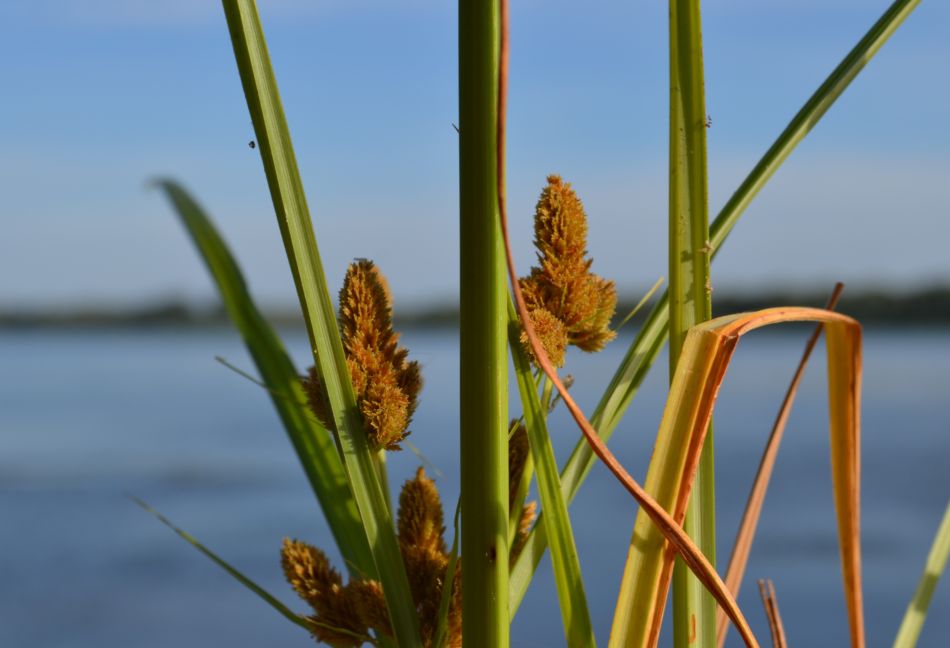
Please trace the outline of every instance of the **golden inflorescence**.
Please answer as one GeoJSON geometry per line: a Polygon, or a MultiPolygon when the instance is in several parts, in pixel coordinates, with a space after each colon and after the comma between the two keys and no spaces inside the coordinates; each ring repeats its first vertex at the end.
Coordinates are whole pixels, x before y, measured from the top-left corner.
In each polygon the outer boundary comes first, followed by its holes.
{"type": "MultiPolygon", "coordinates": [[[[341,574],[332,568],[324,552],[301,541],[285,539],[281,553],[281,561],[286,579],[297,593],[315,612],[308,617],[314,638],[337,648],[350,648],[376,642],[371,634],[391,637],[393,633],[382,589],[377,581],[364,578],[352,578],[343,586],[341,574]]],[[[412,599],[420,618],[420,632],[424,647],[432,646],[438,624],[438,614],[450,559],[445,547],[442,503],[434,483],[420,467],[414,478],[406,481],[400,493],[398,515],[398,535],[401,554],[408,574],[412,599]]],[[[461,647],[461,562],[457,560],[446,624],[446,645],[455,648],[461,647]]]]}
{"type": "MultiPolygon", "coordinates": [[[[587,223],[582,204],[569,184],[552,174],[536,205],[535,236],[539,265],[520,281],[535,330],[554,365],[562,366],[568,344],[589,352],[601,350],[616,334],[608,327],[616,306],[615,284],[590,272],[591,259],[587,258],[587,223]]],[[[396,450],[407,434],[422,383],[418,362],[407,360],[407,349],[400,347],[392,325],[392,302],[385,279],[371,261],[359,260],[349,265],[340,294],[339,323],[344,350],[364,428],[372,450],[396,450]]],[[[285,539],[280,558],[287,582],[314,611],[308,618],[315,639],[339,648],[378,643],[380,637],[392,637],[393,630],[380,582],[362,577],[344,582],[322,551],[298,540],[285,539]]],[[[441,603],[451,557],[446,549],[443,508],[436,485],[420,467],[414,478],[406,481],[400,493],[397,521],[398,540],[420,626],[423,647],[431,647],[437,631],[441,603]]],[[[519,554],[537,515],[537,502],[522,503],[522,485],[531,452],[525,426],[513,420],[509,448],[509,508],[521,507],[510,553],[512,560],[519,554]]],[[[309,406],[329,430],[336,430],[325,387],[315,366],[304,380],[309,406]]],[[[446,646],[461,647],[461,560],[457,560],[446,622],[446,646]]]]}
{"type": "Polygon", "coordinates": [[[589,271],[593,260],[587,258],[587,220],[582,203],[572,188],[557,175],[550,175],[536,206],[534,228],[539,266],[532,267],[530,275],[519,280],[533,325],[551,362],[558,366],[563,366],[566,347],[571,344],[587,352],[599,351],[617,335],[609,327],[617,302],[615,284],[589,271]]]}
{"type": "MultiPolygon", "coordinates": [[[[407,360],[408,351],[398,345],[398,334],[393,330],[391,297],[385,279],[371,261],[359,260],[349,265],[340,294],[339,323],[346,358],[368,441],[373,449],[399,450],[399,444],[408,434],[408,427],[417,404],[417,396],[423,384],[418,362],[407,360]]],[[[312,366],[304,383],[310,407],[324,426],[331,430],[335,429],[325,387],[316,368],[312,366]]]]}

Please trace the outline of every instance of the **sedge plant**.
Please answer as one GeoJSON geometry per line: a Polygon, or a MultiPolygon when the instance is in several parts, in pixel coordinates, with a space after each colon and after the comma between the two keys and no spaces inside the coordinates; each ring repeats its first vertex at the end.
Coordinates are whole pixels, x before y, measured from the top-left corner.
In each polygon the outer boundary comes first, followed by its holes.
{"type": "MultiPolygon", "coordinates": [[[[617,583],[584,582],[568,508],[595,460],[602,460],[639,506],[630,508],[631,540],[611,631],[601,644],[650,648],[657,644],[671,586],[673,645],[712,648],[721,643],[730,622],[748,647],[761,645],[735,600],[769,471],[761,471],[740,535],[743,543],[725,580],[717,573],[712,421],[716,395],[741,336],[757,328],[788,321],[815,321],[827,337],[832,471],[851,646],[864,646],[859,525],[861,334],[857,321],[831,310],[788,307],[711,319],[710,262],[753,198],[920,0],[896,0],[799,111],[713,221],[709,222],[704,81],[700,0],[670,0],[669,291],[657,300],[589,417],[574,401],[560,373],[568,346],[595,353],[615,338],[616,291],[611,280],[597,275],[587,249],[588,220],[581,199],[565,179],[552,174],[540,194],[534,220],[537,265],[523,276],[516,271],[508,238],[509,223],[505,200],[505,125],[509,39],[506,0],[459,0],[460,380],[461,498],[455,509],[449,545],[446,510],[434,482],[422,468],[391,498],[385,456],[405,443],[424,379],[392,327],[392,299],[380,269],[365,259],[351,264],[334,308],[255,0],[223,0],[224,12],[261,159],[311,345],[313,365],[305,374],[292,364],[279,338],[256,307],[237,263],[205,212],[181,186],[168,179],[156,183],[166,193],[210,271],[290,439],[345,563],[332,566],[323,549],[289,537],[280,549],[280,568],[307,610],[296,613],[179,528],[177,532],[318,641],[334,646],[508,646],[509,628],[542,556],[550,550],[565,640],[568,646],[597,645],[584,587],[615,587],[617,583]],[[606,446],[667,339],[670,343],[670,392],[645,480],[642,485],[622,467],[606,446]],[[577,447],[561,464],[551,444],[548,415],[554,406],[565,406],[581,430],[577,447]],[[509,353],[520,398],[520,414],[512,420],[507,411],[509,353]],[[526,501],[534,484],[539,501],[526,501]]],[[[921,611],[946,560],[948,525],[945,520],[897,646],[911,646],[922,621],[921,611]]],[[[775,642],[784,642],[774,589],[762,589],[775,642]]]]}

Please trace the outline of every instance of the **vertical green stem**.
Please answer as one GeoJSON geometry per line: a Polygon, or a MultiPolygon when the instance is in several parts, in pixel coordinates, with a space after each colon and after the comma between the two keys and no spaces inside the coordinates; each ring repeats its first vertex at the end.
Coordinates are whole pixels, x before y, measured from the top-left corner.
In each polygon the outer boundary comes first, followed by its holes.
{"type": "MultiPolygon", "coordinates": [[[[711,247],[709,242],[707,180],[706,127],[700,8],[700,0],[670,0],[670,147],[669,250],[670,374],[672,378],[688,328],[711,317],[711,290],[709,270],[711,247]]],[[[674,647],[679,648],[716,646],[716,602],[682,563],[677,560],[673,583],[673,609],[674,647]]],[[[713,441],[711,429],[705,444],[683,527],[714,566],[716,558],[713,441]]]]}
{"type": "Polygon", "coordinates": [[[507,328],[505,267],[497,208],[496,124],[498,87],[499,9],[495,0],[459,0],[460,233],[461,243],[460,301],[460,392],[462,545],[465,567],[463,583],[463,642],[469,646],[506,648],[509,644],[508,587],[508,487],[507,368],[506,345],[507,328]]]}

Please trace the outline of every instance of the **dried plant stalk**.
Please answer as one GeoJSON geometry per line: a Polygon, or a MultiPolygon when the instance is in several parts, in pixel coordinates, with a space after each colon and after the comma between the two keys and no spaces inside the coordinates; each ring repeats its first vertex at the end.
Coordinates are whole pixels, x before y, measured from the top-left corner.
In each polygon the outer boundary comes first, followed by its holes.
{"type": "MultiPolygon", "coordinates": [[[[672,511],[676,524],[683,519],[697,465],[716,398],[729,363],[741,336],[757,328],[789,321],[815,321],[823,323],[827,339],[832,470],[844,580],[853,648],[864,647],[864,634],[861,585],[859,510],[859,461],[861,362],[861,327],[855,320],[834,312],[820,309],[791,307],[767,309],[759,312],[722,317],[693,327],[688,335],[670,392],[647,477],[645,487],[661,506],[672,511]]],[[[676,548],[654,527],[650,513],[642,508],[637,517],[618,603],[618,616],[624,610],[642,615],[645,607],[653,621],[648,628],[635,624],[625,625],[624,646],[656,646],[676,548]]]]}
{"type": "Polygon", "coordinates": [[[757,581],[761,598],[769,624],[772,638],[773,648],[787,648],[787,643],[773,583],[770,579],[766,580],[761,579],[757,581]]]}

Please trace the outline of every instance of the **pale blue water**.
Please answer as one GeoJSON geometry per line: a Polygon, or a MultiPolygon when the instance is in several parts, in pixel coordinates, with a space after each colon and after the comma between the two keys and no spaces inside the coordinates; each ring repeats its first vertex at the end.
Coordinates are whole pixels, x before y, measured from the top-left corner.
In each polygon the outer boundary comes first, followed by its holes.
{"type": "MultiPolygon", "coordinates": [[[[214,362],[218,354],[247,369],[251,366],[237,337],[230,332],[157,332],[1,333],[0,347],[0,646],[16,648],[218,646],[309,646],[312,641],[124,497],[126,492],[141,496],[297,609],[303,610],[281,580],[277,551],[283,536],[296,536],[329,548],[325,524],[263,390],[214,362]]],[[[890,646],[950,492],[950,440],[947,405],[950,388],[950,334],[939,331],[895,331],[867,330],[865,351],[863,515],[867,626],[870,646],[890,646]]],[[[829,475],[823,353],[812,363],[790,423],[746,577],[773,578],[792,646],[845,646],[847,639],[829,475]]],[[[716,417],[721,550],[726,556],[764,440],[802,347],[804,331],[755,334],[742,343],[722,393],[716,417]]],[[[627,495],[604,469],[596,467],[571,510],[598,638],[605,644],[635,509],[627,495]]],[[[427,382],[411,439],[444,474],[438,481],[449,509],[457,496],[457,341],[452,333],[417,332],[403,338],[424,366],[427,382]]],[[[642,477],[660,414],[667,362],[662,358],[610,444],[635,475],[642,477]]],[[[515,622],[513,646],[561,646],[564,642],[552,579],[545,562],[515,622]]],[[[580,402],[590,410],[629,340],[618,340],[602,355],[569,357],[580,402]]],[[[950,584],[940,583],[920,646],[950,646],[950,584]]],[[[767,635],[754,583],[748,580],[740,601],[764,642],[767,635]]],[[[562,461],[577,435],[561,413],[551,426],[562,461]]],[[[393,481],[400,484],[419,464],[412,452],[402,452],[391,459],[393,481]]],[[[287,336],[301,366],[307,350],[302,334],[287,336]]]]}

